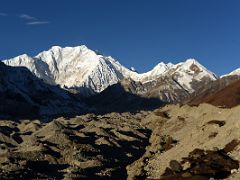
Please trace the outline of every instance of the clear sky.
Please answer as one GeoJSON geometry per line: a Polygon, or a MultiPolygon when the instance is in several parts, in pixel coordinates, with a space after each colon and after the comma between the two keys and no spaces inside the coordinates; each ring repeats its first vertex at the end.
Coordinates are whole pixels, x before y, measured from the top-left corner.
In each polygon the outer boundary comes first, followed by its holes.
{"type": "Polygon", "coordinates": [[[75,46],[83,44],[94,50],[98,50],[106,55],[110,55],[117,59],[124,65],[128,67],[134,66],[140,72],[148,71],[160,61],[176,63],[184,60],[188,58],[195,58],[205,66],[219,75],[230,72],[240,66],[240,0],[0,0],[0,59],[4,59],[16,56],[25,53],[30,55],[34,55],[55,45],[64,46],[75,46]]]}

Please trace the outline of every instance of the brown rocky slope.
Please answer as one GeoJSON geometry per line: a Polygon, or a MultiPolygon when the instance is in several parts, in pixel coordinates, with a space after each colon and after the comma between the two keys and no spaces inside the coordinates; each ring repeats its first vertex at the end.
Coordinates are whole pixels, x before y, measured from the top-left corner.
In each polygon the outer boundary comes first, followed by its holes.
{"type": "Polygon", "coordinates": [[[216,89],[215,93],[214,91],[210,92],[207,90],[198,96],[197,96],[190,101],[190,104],[195,105],[197,105],[203,103],[208,103],[216,106],[220,106],[230,108],[236,106],[240,104],[240,80],[237,80],[224,87],[216,89]]]}

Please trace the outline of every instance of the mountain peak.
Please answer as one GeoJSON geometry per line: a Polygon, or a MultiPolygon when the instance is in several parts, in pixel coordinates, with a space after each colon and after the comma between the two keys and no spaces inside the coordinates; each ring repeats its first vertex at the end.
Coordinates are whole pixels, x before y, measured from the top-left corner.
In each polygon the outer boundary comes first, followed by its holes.
{"type": "Polygon", "coordinates": [[[134,67],[131,67],[130,70],[134,72],[138,72],[137,71],[134,67]]]}
{"type": "Polygon", "coordinates": [[[53,46],[48,50],[51,50],[58,49],[56,50],[61,49],[90,49],[85,45],[74,46],[72,47],[68,46],[64,47],[55,45],[53,46]]]}
{"type": "Polygon", "coordinates": [[[53,46],[49,49],[45,51],[39,53],[36,57],[38,57],[42,55],[43,54],[56,54],[56,55],[64,53],[70,53],[72,54],[77,53],[75,54],[82,52],[95,52],[91,50],[86,46],[84,45],[79,45],[81,46],[69,47],[70,46],[65,47],[57,46],[53,46]]]}
{"type": "Polygon", "coordinates": [[[7,65],[19,66],[17,65],[21,66],[27,66],[25,65],[30,64],[32,65],[34,60],[33,59],[33,58],[26,54],[21,54],[23,55],[20,55],[14,58],[12,58],[8,60],[3,60],[3,62],[7,65]]]}
{"type": "Polygon", "coordinates": [[[240,68],[239,68],[235,70],[228,74],[231,75],[240,75],[240,68]]]}
{"type": "Polygon", "coordinates": [[[21,59],[32,58],[27,54],[23,54],[18,56],[15,58],[21,59]]]}
{"type": "Polygon", "coordinates": [[[175,64],[170,63],[172,62],[167,63],[163,62],[158,63],[155,67],[168,67],[169,68],[173,66],[175,64]]]}
{"type": "Polygon", "coordinates": [[[60,46],[53,46],[49,49],[62,49],[62,47],[60,46]]]}
{"type": "Polygon", "coordinates": [[[89,49],[84,45],[80,45],[82,46],[68,47],[52,46],[49,50],[40,52],[35,58],[40,59],[43,61],[48,61],[48,62],[53,64],[54,68],[58,68],[54,66],[60,63],[65,66],[66,65],[70,63],[77,63],[82,61],[85,59],[93,60],[97,59],[97,54],[93,51],[89,49]],[[86,58],[81,58],[83,56],[86,58]]]}
{"type": "Polygon", "coordinates": [[[196,59],[190,58],[191,59],[187,59],[185,62],[181,63],[178,63],[181,65],[181,69],[182,69],[193,72],[193,73],[198,74],[203,74],[201,75],[208,74],[211,78],[212,79],[216,79],[217,77],[214,73],[210,71],[197,61],[196,59]]]}
{"type": "Polygon", "coordinates": [[[199,63],[196,59],[192,58],[190,58],[188,59],[184,62],[189,63],[199,64],[199,63]]]}
{"type": "Polygon", "coordinates": [[[236,76],[234,75],[239,76],[240,76],[240,68],[237,69],[233,71],[228,74],[222,75],[221,78],[223,77],[232,76],[236,76]]]}
{"type": "Polygon", "coordinates": [[[203,65],[198,62],[199,61],[193,58],[190,58],[188,59],[184,62],[181,64],[188,67],[191,67],[193,65],[197,66],[197,67],[206,69],[203,65]]]}
{"type": "Polygon", "coordinates": [[[175,65],[171,63],[167,63],[161,62],[154,67],[151,71],[141,74],[137,73],[135,69],[128,69],[122,65],[120,63],[110,56],[105,56],[90,49],[84,45],[71,47],[52,46],[49,50],[41,52],[36,56],[32,58],[25,54],[13,59],[4,61],[5,64],[13,66],[25,66],[34,74],[45,81],[46,83],[54,85],[58,84],[62,87],[72,88],[77,90],[84,95],[91,95],[102,91],[108,87],[126,78],[130,78],[141,83],[145,83],[153,81],[162,76],[174,77],[186,90],[191,90],[192,88],[191,84],[193,80],[200,80],[205,77],[210,77],[210,79],[214,79],[213,74],[203,66],[195,59],[188,59],[184,62],[175,65]]]}
{"type": "Polygon", "coordinates": [[[159,75],[165,72],[171,68],[172,66],[173,68],[173,64],[171,63],[167,63],[167,64],[163,62],[161,62],[158,64],[150,71],[147,73],[151,73],[152,76],[159,75]]]}

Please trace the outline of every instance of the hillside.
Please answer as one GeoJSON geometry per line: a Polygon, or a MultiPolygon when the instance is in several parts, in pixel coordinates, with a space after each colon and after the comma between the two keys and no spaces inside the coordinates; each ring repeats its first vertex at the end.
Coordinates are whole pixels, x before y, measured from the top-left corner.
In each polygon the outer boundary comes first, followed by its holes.
{"type": "Polygon", "coordinates": [[[222,109],[209,105],[204,104],[197,107],[183,106],[181,107],[172,105],[152,111],[142,111],[139,113],[111,113],[103,115],[95,115],[91,114],[79,116],[72,118],[58,118],[48,123],[43,123],[38,120],[22,120],[17,122],[2,120],[0,122],[0,173],[1,179],[33,179],[37,178],[44,179],[148,179],[208,179],[212,178],[219,179],[240,179],[239,167],[240,157],[239,106],[231,109],[222,109]]]}
{"type": "Polygon", "coordinates": [[[228,76],[230,77],[225,77],[213,82],[211,86],[205,89],[201,91],[203,92],[199,94],[195,94],[195,96],[189,103],[189,104],[194,105],[198,105],[202,103],[208,103],[216,106],[220,106],[230,108],[236,106],[240,104],[240,83],[239,76],[228,76]]]}

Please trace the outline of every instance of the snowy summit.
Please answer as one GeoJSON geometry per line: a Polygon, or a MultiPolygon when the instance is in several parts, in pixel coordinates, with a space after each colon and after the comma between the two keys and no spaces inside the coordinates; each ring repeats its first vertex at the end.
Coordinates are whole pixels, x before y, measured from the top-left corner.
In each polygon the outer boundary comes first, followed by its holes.
{"type": "Polygon", "coordinates": [[[59,85],[63,88],[68,89],[74,89],[86,96],[88,96],[102,91],[111,85],[115,84],[124,79],[127,78],[144,83],[154,80],[161,76],[173,76],[179,84],[191,92],[192,91],[191,84],[193,80],[199,81],[205,77],[212,79],[216,79],[216,76],[195,60],[194,59],[190,59],[184,62],[176,64],[168,63],[166,64],[162,62],[155,66],[151,71],[140,74],[136,72],[135,68],[128,69],[113,58],[109,56],[104,56],[90,49],[84,45],[80,46],[74,47],[64,47],[54,46],[48,50],[40,53],[36,57],[31,57],[25,54],[8,60],[3,61],[6,65],[15,66],[22,66],[26,67],[39,78],[43,79],[47,83],[53,85],[59,85]]]}

